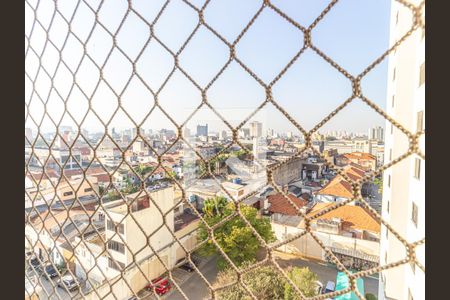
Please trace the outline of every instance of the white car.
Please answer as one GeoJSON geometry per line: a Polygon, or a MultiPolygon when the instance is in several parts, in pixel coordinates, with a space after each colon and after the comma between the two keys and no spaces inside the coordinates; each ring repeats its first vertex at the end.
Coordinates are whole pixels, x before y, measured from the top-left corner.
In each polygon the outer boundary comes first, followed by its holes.
{"type": "Polygon", "coordinates": [[[68,289],[66,290],[73,291],[79,288],[79,284],[78,283],[74,278],[73,276],[69,275],[65,275],[60,279],[58,283],[58,287],[64,288],[64,287],[68,289]]]}
{"type": "Polygon", "coordinates": [[[326,285],[324,290],[323,291],[324,295],[326,293],[330,293],[335,291],[335,282],[332,281],[328,281],[326,285]]]}

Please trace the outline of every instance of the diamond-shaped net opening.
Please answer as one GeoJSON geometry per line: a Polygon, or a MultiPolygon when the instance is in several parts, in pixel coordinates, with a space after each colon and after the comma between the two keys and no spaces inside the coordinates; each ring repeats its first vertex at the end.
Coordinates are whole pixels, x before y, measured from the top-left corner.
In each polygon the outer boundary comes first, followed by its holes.
{"type": "MultiPolygon", "coordinates": [[[[340,42],[340,31],[352,30],[338,21],[333,12],[343,10],[338,1],[319,1],[310,7],[309,13],[280,1],[190,1],[76,1],[26,0],[25,71],[26,96],[25,101],[25,207],[26,297],[44,299],[119,299],[190,298],[194,289],[203,289],[202,297],[236,299],[323,299],[348,294],[363,300],[366,296],[360,286],[361,279],[374,283],[379,273],[407,265],[424,273],[424,239],[412,240],[390,224],[382,210],[396,200],[381,204],[381,187],[395,183],[396,171],[389,173],[394,165],[412,164],[415,177],[423,168],[425,158],[423,110],[415,128],[409,128],[378,106],[380,93],[371,87],[371,82],[385,73],[387,60],[410,39],[424,34],[424,2],[395,0],[408,27],[381,52],[370,51],[363,57],[354,51],[359,39],[340,42]],[[355,152],[371,152],[366,159],[333,154],[333,149],[324,149],[323,131],[333,127],[333,122],[354,117],[347,110],[358,105],[387,123],[385,130],[397,135],[396,150],[374,157],[373,152],[383,154],[381,143],[355,143],[355,152]],[[305,287],[295,266],[305,266],[319,274],[326,264],[345,275],[347,286],[337,291],[305,287]],[[373,245],[388,240],[391,246],[401,250],[392,255],[373,251],[373,245]],[[289,129],[285,136],[277,136],[271,129],[282,123],[289,129]],[[363,231],[352,231],[362,213],[365,217],[363,231]],[[354,60],[350,63],[341,56],[341,52],[353,52],[354,60]],[[271,139],[262,139],[261,118],[271,139]],[[220,129],[216,136],[209,134],[208,125],[220,129]],[[323,87],[312,93],[304,91],[311,85],[323,87]],[[304,118],[314,110],[318,118],[304,118]],[[336,35],[332,43],[322,36],[336,35]],[[345,228],[352,236],[338,234],[345,228]],[[239,10],[239,18],[232,17],[239,10]]],[[[410,219],[417,225],[419,213],[413,205],[410,219]]],[[[418,81],[424,82],[424,64],[418,81]]],[[[364,22],[364,16],[358,15],[355,22],[364,22]]]]}

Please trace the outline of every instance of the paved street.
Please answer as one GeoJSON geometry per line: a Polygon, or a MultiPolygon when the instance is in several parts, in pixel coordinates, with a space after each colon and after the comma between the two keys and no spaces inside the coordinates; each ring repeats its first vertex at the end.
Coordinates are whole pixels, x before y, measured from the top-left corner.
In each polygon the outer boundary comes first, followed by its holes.
{"type": "MultiPolygon", "coordinates": [[[[276,256],[280,258],[277,261],[283,269],[289,266],[309,267],[310,270],[318,275],[320,281],[325,285],[329,281],[336,281],[336,278],[338,270],[335,268],[329,266],[325,263],[301,259],[296,256],[279,252],[275,252],[276,256]]],[[[365,289],[365,293],[371,293],[377,296],[378,292],[378,278],[368,277],[364,277],[365,289]]]]}
{"type": "MultiPolygon", "coordinates": [[[[301,259],[297,256],[278,252],[274,253],[278,257],[277,261],[283,269],[290,266],[309,267],[310,270],[318,275],[320,281],[326,286],[327,281],[336,281],[337,269],[324,263],[309,260],[301,259]]],[[[196,272],[181,284],[181,288],[189,299],[201,300],[202,299],[208,299],[209,294],[207,286],[196,272]]],[[[213,259],[200,268],[201,271],[209,282],[213,284],[218,272],[216,266],[216,259],[213,259]]],[[[364,280],[366,293],[378,294],[378,278],[372,277],[365,277],[364,280]]],[[[172,300],[180,300],[184,298],[175,288],[172,293],[168,295],[164,298],[172,300]]]]}
{"type": "Polygon", "coordinates": [[[368,186],[370,197],[366,197],[365,199],[369,204],[369,205],[373,208],[379,213],[381,213],[382,199],[382,194],[379,193],[379,189],[378,186],[372,183],[371,182],[368,186]]]}
{"type": "Polygon", "coordinates": [[[26,273],[32,281],[37,280],[36,284],[37,284],[36,290],[37,290],[40,299],[48,299],[52,300],[61,299],[72,299],[76,296],[77,292],[72,292],[74,293],[69,294],[65,289],[57,287],[57,279],[48,280],[42,275],[37,277],[36,273],[30,271],[26,273]]]}
{"type": "MultiPolygon", "coordinates": [[[[192,276],[188,278],[185,282],[181,284],[181,287],[186,296],[190,299],[200,300],[204,299],[208,299],[209,295],[209,290],[207,286],[200,276],[195,272],[192,276]]],[[[213,258],[200,268],[200,270],[206,279],[212,284],[217,276],[218,272],[216,265],[217,263],[217,258],[213,258]]],[[[184,299],[178,290],[174,290],[172,294],[168,295],[167,299],[174,300],[184,299]]]]}

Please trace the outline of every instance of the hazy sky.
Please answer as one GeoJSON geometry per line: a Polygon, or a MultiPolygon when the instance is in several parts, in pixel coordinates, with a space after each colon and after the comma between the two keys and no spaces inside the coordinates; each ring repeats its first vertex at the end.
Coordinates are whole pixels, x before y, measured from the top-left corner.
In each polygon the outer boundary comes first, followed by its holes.
{"type": "MultiPolygon", "coordinates": [[[[388,48],[390,0],[341,0],[314,29],[312,35],[314,44],[353,75],[357,75],[388,48]]],[[[273,97],[304,129],[310,129],[352,94],[350,82],[314,52],[308,49],[273,87],[273,97]]],[[[94,94],[100,75],[94,64],[83,53],[83,46],[70,34],[61,55],[67,66],[60,64],[53,85],[67,101],[66,106],[78,123],[87,115],[81,128],[93,131],[103,127],[89,108],[89,101],[100,118],[107,122],[118,106],[117,97],[102,80],[94,94]],[[82,60],[81,66],[75,76],[86,97],[75,87],[68,98],[72,82],[69,68],[73,73],[82,60]]],[[[303,33],[267,7],[236,46],[236,55],[266,83],[272,81],[303,45],[303,33]]],[[[232,63],[207,92],[208,101],[233,125],[237,125],[265,99],[264,89],[236,63],[232,63]]],[[[228,60],[229,50],[224,44],[204,27],[200,28],[179,57],[180,64],[200,86],[205,87],[228,60]]],[[[206,9],[204,15],[206,22],[230,42],[234,40],[260,6],[262,1],[250,0],[212,0],[206,9]]],[[[196,25],[198,18],[194,10],[179,0],[172,0],[154,27],[155,33],[173,52],[177,52],[196,25]]],[[[168,111],[175,121],[181,124],[201,101],[200,92],[181,72],[176,70],[158,96],[161,106],[168,111]]],[[[136,70],[155,93],[161,86],[173,67],[173,57],[159,44],[152,39],[136,63],[136,70]]],[[[384,120],[361,101],[357,100],[324,126],[322,130],[345,130],[366,133],[368,128],[384,124],[384,120]]],[[[117,35],[117,44],[132,60],[136,59],[149,36],[148,26],[131,11],[117,35]]],[[[135,74],[121,98],[121,103],[131,117],[140,123],[154,105],[154,97],[135,74]]],[[[306,28],[330,2],[320,0],[286,1],[272,0],[273,4],[306,28]]],[[[119,95],[132,73],[131,63],[115,48],[103,71],[104,78],[119,95]]],[[[367,75],[363,82],[363,93],[384,109],[386,100],[387,59],[367,75]]],[[[103,64],[113,44],[111,36],[98,23],[86,45],[87,51],[99,66],[103,64]]],[[[41,71],[35,85],[38,93],[46,100],[48,113],[56,121],[60,120],[64,111],[64,103],[50,87],[50,79],[41,71]]],[[[99,19],[112,33],[116,31],[127,10],[127,1],[106,0],[100,10],[99,19]]],[[[85,42],[95,23],[95,16],[82,1],[72,20],[72,31],[85,42]]],[[[280,131],[295,131],[292,125],[271,105],[253,118],[264,123],[263,129],[271,128],[280,131]]],[[[151,23],[164,1],[132,0],[133,7],[151,23]]],[[[68,31],[62,17],[57,14],[49,31],[49,37],[61,50],[68,31]]],[[[209,123],[212,130],[222,130],[226,126],[208,110],[202,110],[187,125],[193,129],[198,124],[209,123]]],[[[159,110],[155,110],[143,125],[144,128],[173,128],[170,122],[159,110]]],[[[42,59],[43,65],[52,75],[55,71],[59,58],[57,49],[48,44],[42,59]]],[[[37,12],[38,18],[47,28],[53,11],[53,0],[42,1],[37,12]]],[[[30,44],[40,54],[45,40],[44,30],[36,23],[30,44]]],[[[126,128],[135,126],[120,109],[109,127],[126,128]]],[[[66,19],[71,19],[77,0],[58,1],[58,6],[66,19]]],[[[37,57],[29,51],[26,62],[26,71],[34,78],[38,65],[37,57]]],[[[41,119],[44,107],[34,94],[30,111],[37,121],[41,119]]],[[[34,14],[26,4],[26,35],[30,32],[34,14]]],[[[26,96],[28,101],[31,91],[31,82],[26,78],[26,96]]],[[[55,130],[46,117],[43,123],[44,130],[55,130]]],[[[66,113],[63,120],[64,125],[75,125],[66,113]]],[[[96,10],[100,1],[86,1],[96,10]]],[[[190,1],[199,7],[204,1],[190,1]]],[[[30,122],[27,127],[36,128],[30,122]]]]}

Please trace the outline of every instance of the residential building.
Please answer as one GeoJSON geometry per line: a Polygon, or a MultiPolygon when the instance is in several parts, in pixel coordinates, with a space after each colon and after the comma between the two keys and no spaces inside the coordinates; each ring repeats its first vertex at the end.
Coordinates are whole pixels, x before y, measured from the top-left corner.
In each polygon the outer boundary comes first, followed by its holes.
{"type": "MultiPolygon", "coordinates": [[[[424,31],[419,28],[405,40],[389,57],[386,113],[413,133],[424,130],[425,88],[425,44],[424,31]]],[[[405,239],[409,242],[414,242],[425,238],[425,196],[424,192],[425,170],[425,161],[416,155],[412,155],[384,171],[383,178],[383,192],[382,217],[405,239]]],[[[425,299],[425,274],[420,268],[410,263],[380,272],[379,299],[425,299]]],[[[386,227],[382,226],[380,249],[381,265],[385,265],[406,258],[405,247],[386,227]]],[[[390,36],[390,44],[393,45],[409,29],[411,22],[411,11],[400,3],[392,0],[390,36]]],[[[398,157],[403,154],[408,147],[408,140],[401,131],[394,127],[386,134],[385,143],[386,153],[392,153],[392,157],[398,157]]],[[[416,256],[418,261],[425,266],[425,247],[421,246],[416,248],[416,256]]],[[[424,139],[419,145],[424,153],[424,139]]],[[[418,5],[420,1],[414,0],[413,4],[418,5]]],[[[390,122],[386,121],[386,127],[391,126],[390,122]]]]}
{"type": "Polygon", "coordinates": [[[60,148],[51,148],[51,155],[49,158],[49,149],[47,148],[34,147],[33,151],[34,153],[34,157],[31,157],[29,164],[31,167],[35,167],[42,168],[41,163],[47,161],[46,167],[51,169],[58,170],[62,167],[65,169],[77,169],[83,165],[83,161],[82,156],[79,150],[73,149],[70,152],[68,149],[60,148]]]}
{"type": "MultiPolygon", "coordinates": [[[[323,214],[319,214],[333,204],[328,203],[318,203],[310,207],[302,198],[298,199],[289,194],[289,198],[310,218],[314,217],[311,222],[311,233],[322,242],[322,244],[333,252],[347,268],[358,269],[368,269],[378,266],[379,253],[380,222],[365,209],[358,206],[344,205],[323,214]]],[[[332,263],[328,255],[324,250],[310,234],[304,234],[306,229],[304,219],[300,213],[281,195],[269,196],[271,215],[271,224],[278,242],[291,240],[278,248],[279,251],[296,254],[301,256],[332,263]]]]}
{"type": "Polygon", "coordinates": [[[25,198],[25,208],[29,208],[33,206],[39,206],[41,205],[48,206],[56,203],[62,201],[78,199],[89,198],[95,199],[98,188],[97,178],[95,177],[87,176],[85,181],[81,178],[75,178],[69,181],[65,180],[60,181],[56,188],[53,184],[49,184],[45,187],[40,187],[39,189],[29,190],[28,194],[25,198]]]}
{"type": "MultiPolygon", "coordinates": [[[[136,293],[149,283],[147,278],[156,278],[166,271],[166,268],[173,268],[179,259],[185,257],[185,251],[173,237],[173,233],[186,249],[190,250],[194,248],[197,242],[196,233],[199,221],[196,216],[186,211],[175,214],[172,208],[175,202],[178,202],[174,187],[170,186],[150,193],[150,197],[142,191],[128,196],[125,204],[123,200],[114,201],[103,205],[104,211],[104,238],[108,241],[106,245],[97,244],[98,235],[90,240],[85,238],[86,249],[80,248],[81,252],[88,248],[93,251],[94,257],[85,251],[86,257],[81,253],[79,264],[84,263],[88,266],[95,267],[95,274],[103,285],[96,287],[97,293],[104,295],[108,293],[107,281],[117,279],[117,283],[114,286],[114,294],[121,299],[128,298],[131,294],[130,288],[125,288],[127,284],[131,285],[132,290],[136,293]],[[156,257],[155,252],[157,252],[163,263],[156,257]],[[126,270],[121,277],[120,272],[126,270]],[[158,204],[159,210],[154,204],[158,204]],[[164,222],[166,226],[160,226],[164,222]],[[138,269],[135,264],[140,265],[138,269]]],[[[87,299],[94,299],[99,296],[94,292],[90,292],[87,299]]],[[[79,274],[83,277],[83,272],[79,270],[79,274]]]]}
{"type": "Polygon", "coordinates": [[[346,153],[336,157],[336,165],[341,166],[345,166],[351,163],[353,163],[359,165],[368,170],[370,170],[374,171],[376,168],[376,164],[377,160],[376,156],[373,155],[369,153],[359,152],[352,152],[350,153],[346,153]]]}

